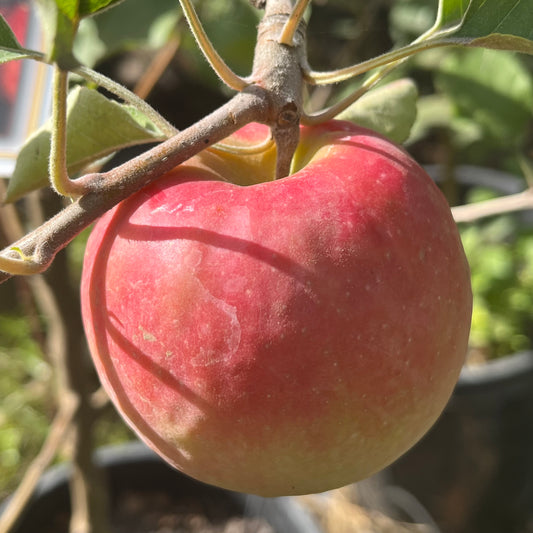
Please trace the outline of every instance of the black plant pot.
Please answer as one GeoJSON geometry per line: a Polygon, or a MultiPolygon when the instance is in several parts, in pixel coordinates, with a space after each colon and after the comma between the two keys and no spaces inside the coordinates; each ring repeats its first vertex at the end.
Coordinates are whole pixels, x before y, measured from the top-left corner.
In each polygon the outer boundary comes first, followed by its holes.
{"type": "Polygon", "coordinates": [[[525,352],[490,362],[482,366],[464,370],[449,404],[437,423],[421,441],[388,469],[386,480],[388,487],[399,486],[413,494],[426,509],[444,533],[524,533],[533,531],[533,352],[525,352]]]}
{"type": "MultiPolygon", "coordinates": [[[[112,509],[112,521],[115,531],[138,533],[164,531],[168,533],[190,531],[198,532],[205,531],[235,531],[241,533],[323,533],[304,508],[293,497],[265,498],[228,491],[203,484],[184,475],[169,466],[143,444],[138,441],[128,444],[100,449],[95,454],[96,463],[104,469],[109,485],[112,509]],[[160,518],[158,524],[154,524],[155,514],[160,518]],[[231,520],[233,526],[228,529],[224,529],[231,520]],[[139,516],[144,509],[147,516],[139,516]],[[176,516],[179,511],[186,517],[176,516]]],[[[68,487],[69,465],[60,465],[49,470],[41,479],[29,506],[12,533],[67,533],[70,509],[68,487]]]]}
{"type": "MultiPolygon", "coordinates": [[[[452,397],[445,411],[435,425],[423,439],[386,471],[386,491],[397,485],[412,494],[428,510],[443,533],[520,533],[533,532],[533,352],[525,352],[488,362],[484,365],[464,368],[452,397]]],[[[458,167],[457,178],[460,187],[484,186],[503,194],[517,193],[524,188],[524,180],[492,170],[473,167],[458,167]]],[[[523,224],[531,226],[533,210],[517,214],[523,224]]],[[[431,167],[427,170],[439,183],[441,175],[439,167],[431,167]]]]}

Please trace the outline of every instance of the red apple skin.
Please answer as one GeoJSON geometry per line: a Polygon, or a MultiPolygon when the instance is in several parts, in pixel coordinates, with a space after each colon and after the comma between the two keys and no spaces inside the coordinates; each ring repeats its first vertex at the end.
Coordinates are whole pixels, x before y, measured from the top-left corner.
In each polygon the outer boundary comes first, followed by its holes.
{"type": "MultiPolygon", "coordinates": [[[[464,361],[469,333],[472,299],[468,264],[447,203],[428,175],[402,150],[376,134],[343,121],[302,129],[301,147],[295,159],[303,168],[285,179],[242,187],[222,180],[246,181],[247,173],[263,175],[273,171],[274,154],[253,158],[201,154],[114,208],[98,222],[88,242],[82,281],[82,312],[90,349],[102,382],[123,417],[147,444],[181,471],[202,481],[237,491],[273,496],[320,492],[360,480],[385,467],[415,443],[437,419],[450,396],[464,361]]],[[[264,127],[252,123],[234,138],[244,143],[261,141],[267,133],[264,127]]]]}

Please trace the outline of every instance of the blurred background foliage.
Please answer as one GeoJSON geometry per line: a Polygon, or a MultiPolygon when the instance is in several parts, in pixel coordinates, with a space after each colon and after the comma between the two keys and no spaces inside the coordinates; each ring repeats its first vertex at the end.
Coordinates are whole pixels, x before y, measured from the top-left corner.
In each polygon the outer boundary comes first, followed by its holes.
{"type": "MultiPolygon", "coordinates": [[[[463,190],[454,183],[454,170],[459,164],[489,167],[524,176],[524,159],[533,159],[533,57],[475,49],[439,49],[414,57],[393,75],[415,79],[419,90],[418,117],[406,147],[424,165],[439,165],[445,169],[443,188],[451,204],[479,200],[495,193],[486,189],[463,190]]],[[[230,93],[217,79],[197,49],[175,0],[128,0],[98,16],[83,21],[76,45],[77,58],[135,90],[148,80],[147,100],[179,128],[186,127],[226,101],[230,93]],[[162,62],[165,68],[152,84],[150,77],[162,62]]],[[[47,321],[37,309],[26,280],[12,280],[0,287],[0,499],[12,490],[44,440],[54,409],[54,378],[46,350],[47,321]]],[[[460,228],[472,269],[475,298],[472,338],[472,352],[485,359],[529,348],[533,337],[533,225],[511,214],[460,228]]],[[[349,0],[314,0],[310,14],[308,34],[309,61],[316,70],[333,69],[359,62],[413,40],[434,23],[438,0],[376,0],[368,2],[349,0]]],[[[238,74],[247,75],[251,70],[256,27],[261,15],[245,0],[201,0],[196,3],[201,20],[220,53],[238,74]]],[[[70,273],[64,281],[76,294],[86,231],[63,253],[70,273]]],[[[98,443],[129,439],[130,433],[111,411],[98,425],[98,443]]],[[[361,80],[330,88],[317,88],[309,92],[309,106],[315,109],[325,106],[356,86],[361,80]]],[[[0,231],[3,246],[10,240],[0,231]]],[[[17,205],[24,211],[24,200],[17,205]]]]}

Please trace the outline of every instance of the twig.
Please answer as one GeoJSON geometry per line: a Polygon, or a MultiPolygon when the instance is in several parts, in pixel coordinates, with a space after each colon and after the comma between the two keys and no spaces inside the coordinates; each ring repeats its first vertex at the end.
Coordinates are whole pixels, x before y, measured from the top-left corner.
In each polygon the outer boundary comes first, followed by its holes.
{"type": "Polygon", "coordinates": [[[533,189],[528,189],[522,192],[484,201],[477,203],[459,206],[452,208],[452,213],[456,222],[460,223],[473,222],[477,220],[491,216],[499,215],[512,212],[533,209],[533,189]]]}
{"type": "MultiPolygon", "coordinates": [[[[143,154],[103,174],[87,175],[79,179],[86,181],[91,191],[46,222],[39,228],[28,234],[0,254],[6,256],[12,256],[14,247],[41,267],[42,272],[48,267],[57,253],[69,243],[78,233],[119,202],[205,148],[225,138],[247,123],[262,117],[267,118],[268,104],[265,94],[255,88],[238,94],[226,104],[192,126],[143,154]]],[[[0,271],[0,283],[10,278],[12,274],[0,271]]]]}
{"type": "Polygon", "coordinates": [[[141,77],[134,87],[134,93],[138,96],[143,99],[147,98],[178,51],[181,39],[177,33],[164,45],[159,49],[141,77]]]}
{"type": "Polygon", "coordinates": [[[28,468],[21,482],[12,496],[6,508],[0,517],[0,533],[8,533],[20,516],[32,495],[35,488],[40,478],[45,470],[50,464],[56,455],[57,451],[64,439],[70,426],[76,410],[76,403],[68,400],[64,398],[57,414],[53,421],[47,438],[39,453],[32,462],[28,468]]]}

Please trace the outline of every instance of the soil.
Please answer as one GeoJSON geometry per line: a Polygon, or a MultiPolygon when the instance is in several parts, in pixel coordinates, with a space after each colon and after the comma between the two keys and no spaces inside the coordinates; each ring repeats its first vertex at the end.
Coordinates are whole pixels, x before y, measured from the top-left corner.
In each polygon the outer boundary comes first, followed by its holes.
{"type": "MultiPolygon", "coordinates": [[[[196,494],[189,496],[173,495],[167,491],[149,490],[126,490],[121,492],[113,503],[111,522],[111,533],[284,533],[275,530],[263,517],[247,516],[245,511],[231,498],[222,496],[215,498],[209,495],[203,497],[196,494]]],[[[45,526],[39,529],[39,533],[69,533],[69,513],[66,509],[48,513],[45,526]]],[[[16,533],[31,531],[34,525],[29,528],[16,529],[16,533]]]]}
{"type": "Polygon", "coordinates": [[[114,510],[112,520],[114,528],[113,533],[276,533],[272,528],[263,518],[242,516],[242,510],[232,499],[216,498],[207,498],[203,499],[183,497],[175,499],[167,492],[154,492],[144,493],[140,491],[128,491],[123,494],[118,501],[114,510]]]}

